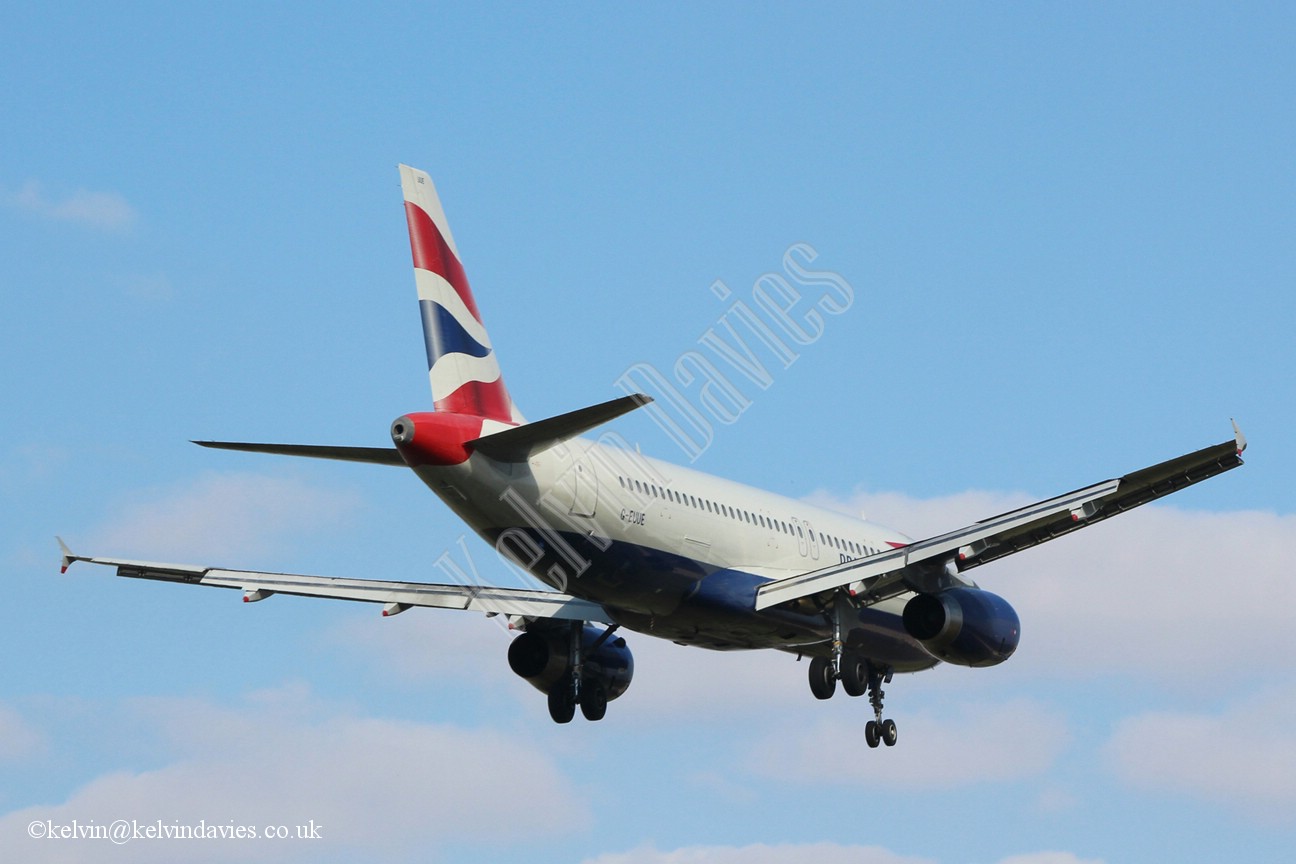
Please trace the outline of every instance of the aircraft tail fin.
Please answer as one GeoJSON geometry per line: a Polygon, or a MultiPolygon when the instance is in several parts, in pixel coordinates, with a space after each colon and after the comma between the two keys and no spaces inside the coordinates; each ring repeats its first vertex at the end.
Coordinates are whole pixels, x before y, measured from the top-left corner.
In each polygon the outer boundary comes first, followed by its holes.
{"type": "Polygon", "coordinates": [[[525,422],[515,406],[502,379],[500,368],[474,299],[438,195],[430,177],[422,171],[401,164],[400,171],[434,404],[437,411],[477,416],[512,424],[525,422]]]}

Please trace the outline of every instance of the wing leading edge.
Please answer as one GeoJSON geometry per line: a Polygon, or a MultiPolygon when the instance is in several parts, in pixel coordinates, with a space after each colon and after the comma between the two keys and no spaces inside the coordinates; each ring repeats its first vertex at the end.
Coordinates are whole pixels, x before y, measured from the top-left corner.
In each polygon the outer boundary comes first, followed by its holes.
{"type": "Polygon", "coordinates": [[[909,591],[933,591],[944,578],[1031,547],[1126,511],[1242,465],[1241,454],[1246,447],[1246,440],[1234,422],[1235,438],[1120,477],[1093,485],[987,519],[964,528],[861,559],[765,583],[758,589],[755,605],[758,610],[849,585],[856,598],[867,606],[909,591]]]}
{"type": "Polygon", "coordinates": [[[243,590],[245,601],[252,602],[276,594],[338,599],[384,604],[383,615],[392,615],[414,606],[472,611],[486,614],[614,623],[604,606],[568,595],[550,591],[464,585],[358,579],[224,569],[192,565],[159,563],[76,555],[60,540],[62,570],[79,561],[115,567],[119,576],[243,590]]]}

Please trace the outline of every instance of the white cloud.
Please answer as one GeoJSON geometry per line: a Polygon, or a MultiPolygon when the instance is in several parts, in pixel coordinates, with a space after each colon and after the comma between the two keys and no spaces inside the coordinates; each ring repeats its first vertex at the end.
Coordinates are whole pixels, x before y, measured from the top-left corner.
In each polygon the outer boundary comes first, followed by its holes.
{"type": "Polygon", "coordinates": [[[26,722],[17,711],[0,703],[0,762],[26,759],[43,751],[46,744],[45,736],[26,722]]]}
{"type": "MultiPolygon", "coordinates": [[[[926,864],[933,859],[904,856],[877,846],[845,845],[824,842],[808,844],[754,844],[746,846],[694,846],[665,851],[647,847],[621,853],[609,853],[585,860],[582,864],[767,864],[821,864],[825,862],[849,862],[853,864],[926,864]]],[[[1082,859],[1069,852],[1046,851],[1013,856],[1001,860],[998,864],[1103,864],[1098,859],[1082,859]]]]}
{"type": "MultiPolygon", "coordinates": [[[[1285,671],[1287,609],[1296,604],[1296,581],[1287,577],[1287,539],[1296,534],[1296,516],[1251,511],[1219,513],[1187,511],[1156,503],[968,572],[982,587],[1008,598],[1022,617],[1022,646],[1010,663],[1017,672],[1028,669],[1040,675],[1091,678],[1094,669],[1118,670],[1119,674],[1154,677],[1157,681],[1192,687],[1205,678],[1243,673],[1259,677],[1285,671]]],[[[865,510],[871,518],[920,537],[956,528],[1029,501],[1025,496],[974,492],[926,500],[889,493],[859,493],[834,505],[852,514],[865,510]]]]}
{"type": "Polygon", "coordinates": [[[844,512],[897,530],[915,539],[931,536],[1031,503],[1035,499],[1025,493],[972,490],[931,499],[922,499],[896,492],[858,492],[845,498],[823,490],[817,490],[805,499],[811,503],[844,512]]]}
{"type": "Polygon", "coordinates": [[[1012,856],[1002,859],[998,864],[1102,864],[1101,859],[1082,859],[1072,853],[1056,851],[1046,851],[1012,856]]]}
{"type": "Polygon", "coordinates": [[[620,853],[609,853],[585,860],[584,864],[768,864],[821,864],[826,861],[860,864],[926,864],[930,859],[902,856],[877,846],[849,846],[825,842],[810,844],[753,844],[741,847],[727,846],[691,846],[669,851],[662,851],[648,847],[620,853]]]}
{"type": "Polygon", "coordinates": [[[18,192],[10,196],[11,205],[44,218],[83,225],[105,231],[124,232],[133,228],[138,218],[135,209],[119,194],[111,192],[97,192],[84,189],[79,189],[60,199],[54,199],[47,196],[39,182],[33,179],[28,181],[18,192]]]}
{"type": "Polygon", "coordinates": [[[248,473],[207,473],[187,483],[135,492],[113,507],[117,514],[72,546],[73,550],[158,561],[167,560],[230,566],[268,556],[280,549],[287,537],[336,527],[360,505],[355,495],[288,478],[248,473]]]}
{"type": "Polygon", "coordinates": [[[756,744],[746,765],[759,774],[807,782],[912,789],[947,789],[983,783],[1006,782],[1045,773],[1071,740],[1065,717],[1034,701],[1020,698],[1001,702],[946,704],[937,712],[905,713],[899,723],[900,744],[867,753],[863,735],[865,717],[836,714],[808,723],[789,724],[756,744]],[[858,749],[862,758],[844,761],[824,758],[825,752],[858,749]],[[903,747],[907,738],[921,745],[903,747]]]}
{"type": "MultiPolygon", "coordinates": [[[[1163,686],[1196,687],[1204,677],[1285,675],[1285,609],[1296,604],[1296,582],[1283,577],[1286,539],[1296,532],[1296,517],[1254,512],[1203,513],[1153,505],[970,572],[984,587],[1009,598],[1023,618],[1023,646],[1001,670],[1000,682],[1027,677],[1092,681],[1094,668],[1163,686]]],[[[636,676],[628,693],[611,706],[610,713],[633,712],[630,722],[655,724],[679,717],[716,717],[759,710],[764,724],[818,709],[810,700],[803,667],[788,655],[771,652],[714,653],[671,645],[641,634],[624,633],[636,659],[636,676]]],[[[894,494],[857,495],[843,507],[854,512],[864,509],[879,522],[899,513],[898,523],[920,537],[1020,505],[1026,496],[975,492],[924,501],[894,494]]],[[[401,652],[401,663],[443,667],[456,640],[446,634],[454,624],[437,619],[412,635],[428,642],[423,650],[401,652]]],[[[960,689],[960,680],[973,687],[990,679],[987,670],[945,669],[941,686],[960,689]]],[[[358,639],[382,640],[381,656],[395,652],[396,631],[366,628],[358,639]]],[[[900,675],[893,685],[898,699],[911,692],[917,679],[900,675]]],[[[488,658],[489,669],[505,669],[497,651],[488,658]]],[[[906,737],[919,734],[904,710],[906,737]]]]}
{"type": "MultiPolygon", "coordinates": [[[[103,855],[104,840],[33,841],[26,834],[31,821],[108,825],[119,818],[184,825],[306,825],[313,819],[323,839],[268,842],[216,840],[183,842],[184,860],[352,860],[357,857],[386,860],[426,860],[453,843],[470,843],[487,849],[585,829],[591,813],[551,758],[527,736],[359,716],[319,702],[300,686],[255,694],[234,708],[196,699],[144,699],[126,706],[141,741],[150,740],[165,764],[153,770],[108,773],[88,781],[59,805],[29,807],[0,817],[0,860],[52,861],[103,855]]],[[[134,841],[131,860],[167,862],[177,860],[177,841],[134,841]]]]}
{"type": "Polygon", "coordinates": [[[1253,815],[1291,822],[1296,805],[1296,685],[1288,684],[1241,701],[1216,713],[1148,712],[1120,721],[1105,750],[1110,766],[1124,781],[1139,789],[1190,796],[1241,809],[1253,815]]]}

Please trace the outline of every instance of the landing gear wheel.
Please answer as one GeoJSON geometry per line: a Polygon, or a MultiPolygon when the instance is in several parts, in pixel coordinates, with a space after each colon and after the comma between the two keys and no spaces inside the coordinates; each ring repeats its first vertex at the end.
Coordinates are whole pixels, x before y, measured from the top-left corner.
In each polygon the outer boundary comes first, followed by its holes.
{"type": "Polygon", "coordinates": [[[882,721],[880,728],[880,734],[882,742],[889,747],[894,746],[898,739],[898,732],[897,727],[894,721],[890,719],[886,719],[882,721]]]}
{"type": "Polygon", "coordinates": [[[867,661],[854,651],[843,654],[840,675],[843,688],[849,696],[856,697],[864,694],[868,688],[869,667],[867,661]]]}
{"type": "Polygon", "coordinates": [[[571,722],[575,715],[576,703],[572,697],[570,684],[565,681],[560,681],[552,686],[548,694],[548,705],[550,716],[555,723],[564,724],[571,722]]]}
{"type": "Polygon", "coordinates": [[[880,743],[879,725],[874,719],[867,722],[865,729],[865,737],[867,745],[871,748],[877,748],[880,743]]]}
{"type": "Polygon", "coordinates": [[[836,682],[830,659],[825,657],[813,657],[809,665],[809,681],[812,692],[817,699],[824,700],[831,698],[835,692],[836,682]]]}
{"type": "Polygon", "coordinates": [[[606,713],[608,700],[606,690],[602,684],[595,681],[587,681],[583,687],[580,704],[581,711],[586,720],[593,722],[603,719],[606,713]]]}

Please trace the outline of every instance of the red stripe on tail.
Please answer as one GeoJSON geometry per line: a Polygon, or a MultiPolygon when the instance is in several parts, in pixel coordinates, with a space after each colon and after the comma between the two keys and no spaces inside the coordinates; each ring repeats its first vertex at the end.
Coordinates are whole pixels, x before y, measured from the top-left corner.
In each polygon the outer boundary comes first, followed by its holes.
{"type": "Polygon", "coordinates": [[[440,275],[449,282],[476,320],[481,323],[481,318],[474,301],[464,269],[429,215],[414,203],[406,201],[405,205],[414,267],[431,271],[440,275]]]}

